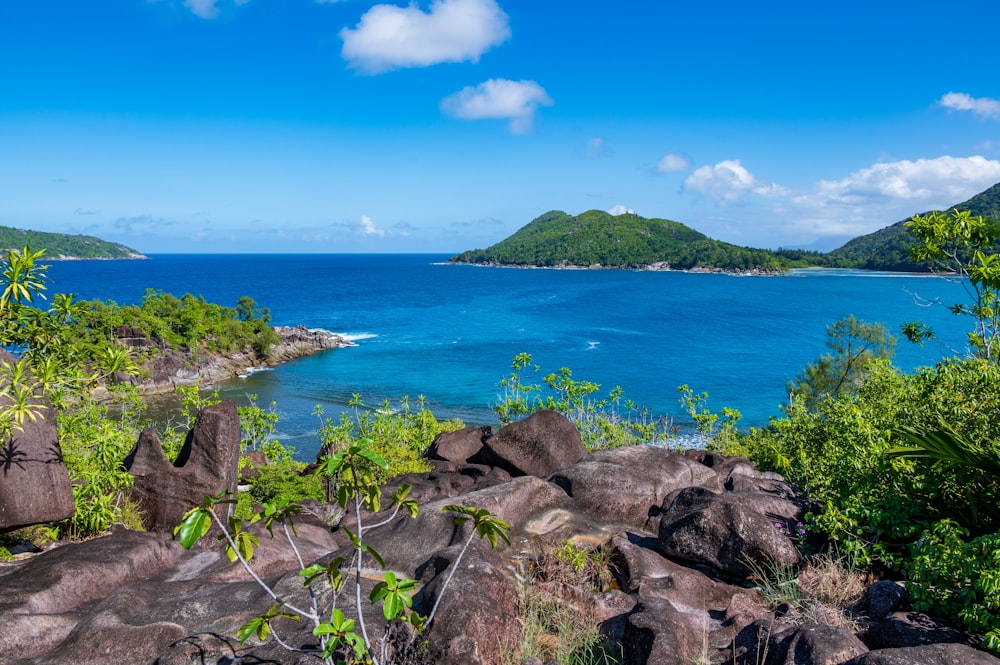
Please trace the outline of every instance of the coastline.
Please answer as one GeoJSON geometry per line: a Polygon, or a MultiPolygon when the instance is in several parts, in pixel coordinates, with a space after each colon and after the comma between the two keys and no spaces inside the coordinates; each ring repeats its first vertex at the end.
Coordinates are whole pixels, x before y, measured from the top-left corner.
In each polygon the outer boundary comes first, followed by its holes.
{"type": "MultiPolygon", "coordinates": [[[[324,351],[357,345],[344,336],[325,330],[299,326],[272,326],[282,341],[271,346],[266,357],[260,358],[250,349],[234,354],[212,354],[197,363],[193,362],[192,354],[169,349],[146,362],[144,366],[148,373],[146,377],[134,377],[118,373],[115,378],[122,383],[137,386],[141,395],[145,396],[171,393],[178,387],[212,384],[276,366],[292,360],[316,354],[324,351]]],[[[144,338],[121,338],[122,343],[130,347],[142,347],[149,341],[144,338]]],[[[107,388],[102,384],[95,389],[94,394],[99,400],[108,396],[107,388]]]]}
{"type": "Polygon", "coordinates": [[[672,268],[668,262],[659,262],[638,266],[619,266],[596,264],[584,266],[565,263],[558,265],[548,266],[507,264],[496,262],[469,262],[448,260],[440,265],[448,265],[534,270],[590,270],[594,271],[607,270],[624,270],[646,272],[673,272],[695,274],[718,274],[738,276],[759,276],[763,277],[784,276],[788,274],[789,270],[774,269],[770,270],[756,268],[748,270],[735,270],[705,266],[697,266],[687,269],[672,268]]]}

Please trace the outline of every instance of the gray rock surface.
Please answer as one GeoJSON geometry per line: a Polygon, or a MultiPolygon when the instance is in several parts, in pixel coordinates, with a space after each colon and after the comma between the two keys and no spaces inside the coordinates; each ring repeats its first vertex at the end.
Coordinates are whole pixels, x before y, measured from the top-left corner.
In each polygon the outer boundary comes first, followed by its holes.
{"type": "Polygon", "coordinates": [[[201,504],[204,496],[215,496],[224,491],[235,495],[237,488],[238,461],[240,454],[240,426],[235,402],[230,401],[205,408],[198,415],[177,459],[173,464],[165,456],[154,429],[148,429],[142,432],[136,445],[125,460],[125,468],[136,478],[130,494],[137,503],[143,516],[143,523],[148,530],[171,533],[191,508],[201,504]]]}
{"type": "MultiPolygon", "coordinates": [[[[68,474],[57,438],[57,430],[54,413],[47,400],[38,397],[30,402],[38,417],[34,420],[26,418],[20,428],[15,427],[10,434],[0,439],[0,532],[30,525],[62,520],[74,515],[75,506],[68,474]]],[[[16,357],[0,348],[0,365],[17,362],[16,357]]],[[[0,407],[11,404],[11,397],[1,396],[0,407]]]]}

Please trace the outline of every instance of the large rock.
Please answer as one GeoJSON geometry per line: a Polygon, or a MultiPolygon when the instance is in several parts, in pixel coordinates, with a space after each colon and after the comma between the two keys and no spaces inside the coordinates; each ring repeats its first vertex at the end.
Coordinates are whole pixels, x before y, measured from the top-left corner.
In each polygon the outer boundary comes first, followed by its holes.
{"type": "Polygon", "coordinates": [[[989,654],[961,644],[933,644],[923,646],[877,650],[859,656],[843,663],[843,665],[1000,665],[1000,660],[989,654]]]}
{"type": "Polygon", "coordinates": [[[723,645],[729,645],[745,626],[770,614],[762,597],[756,591],[716,581],[696,569],[667,559],[656,550],[657,540],[626,532],[615,537],[612,541],[616,574],[622,589],[637,597],[641,608],[626,618],[625,630],[628,662],[674,663],[717,662],[724,657],[723,645]]]}
{"type": "Polygon", "coordinates": [[[714,481],[717,474],[708,466],[679,453],[649,446],[630,446],[594,452],[578,463],[551,475],[549,480],[563,488],[573,498],[576,509],[598,519],[655,532],[655,524],[664,498],[675,490],[714,481]]]}
{"type": "Polygon", "coordinates": [[[517,613],[519,597],[517,582],[504,572],[500,557],[484,543],[480,542],[469,547],[449,581],[448,576],[461,549],[460,544],[436,554],[441,561],[433,562],[431,568],[440,571],[422,591],[417,600],[426,616],[440,599],[440,603],[427,636],[431,649],[441,655],[434,661],[446,665],[482,665],[500,663],[500,653],[515,646],[512,642],[522,633],[522,625],[517,613]]]}
{"type": "Polygon", "coordinates": [[[554,411],[542,410],[522,420],[505,426],[492,437],[485,440],[480,455],[482,462],[505,469],[513,476],[529,475],[543,477],[572,465],[584,458],[587,454],[578,430],[566,417],[554,411]]]}
{"type": "MultiPolygon", "coordinates": [[[[0,442],[0,532],[30,525],[62,520],[71,517],[76,510],[68,474],[57,438],[57,431],[54,413],[48,401],[40,397],[31,400],[30,405],[40,416],[35,420],[25,419],[20,429],[16,428],[0,442]]],[[[18,362],[13,355],[0,348],[0,364],[18,362]]],[[[10,405],[11,398],[3,395],[0,399],[0,407],[10,405]]]]}
{"type": "Polygon", "coordinates": [[[767,663],[778,665],[840,665],[850,659],[867,653],[868,649],[851,631],[843,627],[820,625],[806,625],[794,627],[778,635],[772,634],[767,655],[767,663]]]}
{"type": "Polygon", "coordinates": [[[436,437],[425,454],[428,459],[448,461],[457,464],[464,464],[477,456],[482,450],[485,440],[492,436],[492,429],[489,425],[482,427],[468,427],[461,430],[450,432],[443,432],[436,437]]]}
{"type": "Polygon", "coordinates": [[[861,637],[871,649],[884,649],[912,647],[940,643],[962,643],[972,646],[977,642],[966,634],[942,623],[924,614],[916,612],[894,612],[872,623],[861,637]]]}
{"type": "Polygon", "coordinates": [[[145,527],[153,531],[172,532],[188,510],[201,503],[206,495],[213,496],[225,491],[235,494],[237,489],[238,463],[240,452],[240,426],[235,402],[231,401],[201,409],[177,459],[173,464],[166,458],[155,431],[151,429],[143,430],[135,447],[125,461],[126,469],[136,478],[130,494],[139,506],[145,527]]]}
{"type": "Polygon", "coordinates": [[[693,487],[678,491],[664,500],[659,529],[659,539],[664,552],[670,556],[710,566],[726,575],[739,578],[748,578],[755,573],[754,565],[761,566],[765,572],[768,566],[795,566],[801,562],[801,556],[793,543],[776,529],[774,520],[780,517],[788,519],[787,515],[773,512],[775,497],[754,493],[716,493],[702,487],[693,487]]]}

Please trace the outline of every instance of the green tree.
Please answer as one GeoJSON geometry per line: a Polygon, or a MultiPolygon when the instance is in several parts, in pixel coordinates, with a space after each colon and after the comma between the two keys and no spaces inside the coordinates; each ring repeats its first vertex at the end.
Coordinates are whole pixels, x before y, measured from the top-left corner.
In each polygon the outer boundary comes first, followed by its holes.
{"type": "MultiPolygon", "coordinates": [[[[994,362],[1000,362],[1000,261],[996,246],[1000,240],[1000,222],[966,211],[953,210],[946,213],[935,211],[923,216],[917,215],[905,224],[919,242],[911,251],[911,258],[929,267],[936,274],[959,280],[969,297],[969,302],[950,305],[949,309],[955,314],[971,317],[974,322],[973,330],[968,333],[968,342],[974,354],[994,362]]],[[[921,335],[913,335],[920,324],[907,324],[903,331],[912,342],[928,338],[932,332],[923,327],[921,335]]]]}
{"type": "Polygon", "coordinates": [[[801,374],[787,386],[791,397],[801,399],[807,408],[814,408],[821,402],[829,398],[835,398],[843,394],[853,394],[862,385],[873,362],[878,359],[892,359],[896,341],[888,332],[883,323],[868,323],[851,315],[826,327],[827,346],[831,351],[806,366],[801,374]]]}

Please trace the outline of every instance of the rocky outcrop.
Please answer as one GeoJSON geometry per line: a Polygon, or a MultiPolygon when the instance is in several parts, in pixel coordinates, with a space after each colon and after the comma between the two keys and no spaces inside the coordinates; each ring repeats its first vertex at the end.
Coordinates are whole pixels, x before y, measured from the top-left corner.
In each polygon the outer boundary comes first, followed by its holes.
{"type": "MultiPolygon", "coordinates": [[[[274,366],[294,359],[311,355],[327,350],[350,346],[351,342],[340,335],[320,329],[311,329],[301,326],[276,326],[272,329],[280,336],[280,342],[272,346],[264,356],[249,349],[233,354],[204,354],[197,358],[187,350],[173,348],[150,338],[140,331],[130,327],[122,327],[116,330],[116,338],[119,343],[132,349],[141,350],[156,347],[156,352],[143,366],[148,375],[141,377],[134,377],[119,373],[114,376],[116,381],[137,386],[142,394],[171,393],[176,387],[209,384],[237,377],[257,369],[274,366]]],[[[100,398],[105,390],[102,386],[94,392],[100,398]]]]}
{"type": "Polygon", "coordinates": [[[240,425],[235,402],[229,401],[205,408],[199,414],[176,460],[172,464],[166,457],[154,429],[148,429],[142,432],[136,445],[125,460],[125,468],[135,478],[130,497],[139,505],[145,528],[151,531],[171,532],[189,509],[200,504],[204,496],[215,496],[224,491],[236,495],[240,449],[240,425]]]}
{"type": "MultiPolygon", "coordinates": [[[[74,515],[75,506],[68,474],[57,438],[56,422],[51,405],[43,398],[35,398],[29,403],[37,418],[27,418],[0,440],[0,532],[30,525],[62,520],[74,515]]],[[[0,348],[0,364],[18,362],[13,355],[0,348]]],[[[0,407],[11,405],[10,396],[1,396],[0,407]]]]}
{"type": "MultiPolygon", "coordinates": [[[[743,459],[651,448],[623,448],[595,453],[545,476],[524,474],[523,452],[538,446],[537,459],[559,459],[560,451],[573,450],[576,438],[555,442],[546,435],[561,426],[553,421],[549,427],[520,429],[518,446],[493,446],[494,466],[471,461],[491,439],[478,429],[446,438],[436,448],[435,471],[403,477],[421,503],[419,516],[362,515],[364,523],[387,522],[365,533],[365,543],[379,551],[388,569],[419,581],[413,608],[426,615],[441,600],[434,619],[424,635],[408,635],[398,626],[390,628],[389,648],[399,657],[381,662],[492,665],[520,638],[519,601],[539,551],[563,540],[606,547],[613,565],[616,588],[593,591],[544,581],[539,587],[557,603],[585,607],[623,647],[624,662],[635,665],[689,665],[694,662],[768,665],[902,665],[957,663],[1000,665],[1000,661],[963,643],[942,644],[899,637],[920,630],[937,639],[928,618],[905,612],[905,596],[890,582],[873,589],[856,606],[873,614],[837,625],[809,625],[794,621],[786,608],[773,609],[748,581],[741,556],[796,563],[773,520],[798,518],[804,504],[801,496],[774,474],[759,473],[743,459]],[[488,509],[511,525],[511,545],[494,548],[476,538],[459,562],[471,525],[457,523],[445,507],[452,504],[488,509]]],[[[6,626],[0,641],[0,665],[67,662],[102,664],[133,662],[173,665],[214,662],[307,663],[312,656],[286,651],[273,640],[238,643],[233,637],[241,624],[268,609],[274,602],[212,543],[186,552],[164,534],[121,531],[83,544],[65,546],[13,564],[0,564],[0,607],[6,626]]],[[[295,550],[257,525],[250,529],[261,542],[253,563],[282,600],[309,604],[296,560],[325,565],[336,557],[352,555],[345,526],[358,533],[352,517],[331,530],[323,507],[312,503],[299,520],[295,550]]],[[[275,622],[284,642],[296,648],[315,649],[312,625],[275,622]]],[[[370,634],[377,640],[387,630],[380,610],[366,603],[362,611],[370,634]]],[[[354,576],[349,576],[337,607],[353,616],[354,576]]],[[[360,591],[365,598],[379,578],[379,568],[365,566],[360,591]]],[[[318,603],[330,602],[333,592],[323,585],[316,588],[318,603]]]]}

